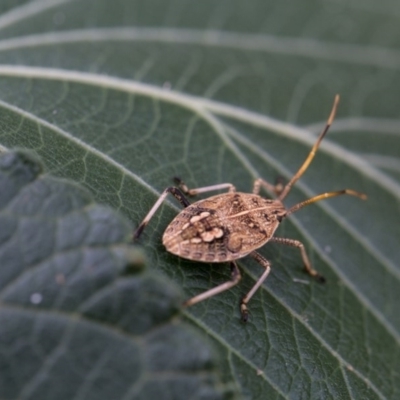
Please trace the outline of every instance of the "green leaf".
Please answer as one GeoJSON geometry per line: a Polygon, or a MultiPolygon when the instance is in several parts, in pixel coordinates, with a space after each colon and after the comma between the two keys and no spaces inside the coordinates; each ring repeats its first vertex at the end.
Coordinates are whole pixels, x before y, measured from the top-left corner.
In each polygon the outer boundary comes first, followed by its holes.
{"type": "MultiPolygon", "coordinates": [[[[399,170],[400,126],[399,115],[400,63],[398,34],[400,3],[387,1],[351,2],[300,1],[154,1],[58,0],[25,3],[7,2],[0,20],[0,143],[7,148],[18,146],[33,149],[43,158],[48,172],[82,182],[98,200],[122,211],[137,226],[174,175],[182,177],[190,188],[231,181],[240,191],[251,191],[253,180],[260,176],[273,183],[277,176],[289,180],[306,156],[327,117],[335,94],[342,95],[337,117],[314,162],[284,202],[289,206],[318,193],[348,187],[368,194],[368,202],[346,196],[315,204],[294,215],[279,228],[277,235],[302,241],[315,267],[327,278],[327,285],[318,285],[302,273],[299,251],[268,244],[260,252],[272,262],[272,273],[250,303],[251,317],[247,325],[240,324],[238,302],[261,274],[261,268],[248,258],[239,262],[244,278],[236,288],[184,311],[187,321],[210,337],[219,351],[220,369],[226,383],[233,381],[238,393],[247,398],[397,399],[400,395],[400,315],[397,308],[400,298],[399,245],[400,174],[399,170]]],[[[181,286],[187,298],[229,279],[229,267],[189,262],[166,253],[161,243],[162,232],[181,207],[170,198],[155,216],[140,239],[150,266],[162,277],[168,276],[181,286]]]]}
{"type": "Polygon", "coordinates": [[[97,399],[149,398],[172,399],[222,399],[222,392],[216,388],[219,379],[213,370],[213,359],[210,347],[190,328],[172,318],[178,308],[179,295],[171,284],[149,273],[121,275],[143,263],[143,255],[127,243],[132,228],[111,209],[95,204],[88,192],[74,183],[40,175],[40,164],[27,153],[6,153],[0,157],[0,285],[1,289],[0,322],[0,398],[5,399],[69,399],[74,398],[97,399]]]}

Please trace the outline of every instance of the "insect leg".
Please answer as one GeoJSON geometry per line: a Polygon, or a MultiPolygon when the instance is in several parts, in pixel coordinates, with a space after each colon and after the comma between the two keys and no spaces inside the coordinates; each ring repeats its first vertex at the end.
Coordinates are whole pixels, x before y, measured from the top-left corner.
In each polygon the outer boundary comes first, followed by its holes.
{"type": "Polygon", "coordinates": [[[174,181],[182,191],[184,193],[190,196],[194,196],[198,194],[213,191],[224,189],[228,189],[228,192],[235,192],[236,190],[235,186],[230,183],[225,183],[208,186],[199,188],[191,189],[189,189],[186,185],[180,178],[176,177],[175,176],[174,181]]]}
{"type": "Polygon", "coordinates": [[[241,301],[240,308],[242,316],[242,321],[247,323],[249,313],[247,305],[250,300],[255,293],[266,279],[271,270],[270,262],[262,256],[257,252],[254,251],[248,255],[252,256],[263,268],[264,266],[265,270],[261,276],[257,281],[250,291],[243,297],[241,301]]]}
{"type": "Polygon", "coordinates": [[[260,191],[261,187],[263,187],[277,196],[281,193],[284,187],[282,183],[283,182],[277,182],[275,185],[271,184],[263,179],[259,178],[254,181],[252,194],[253,193],[258,195],[260,191]]]}
{"type": "Polygon", "coordinates": [[[190,206],[189,202],[181,191],[181,190],[175,187],[167,187],[162,193],[156,202],[150,210],[146,216],[133,235],[133,240],[135,240],[139,237],[146,226],[150,220],[157,210],[161,205],[167,196],[168,194],[172,194],[182,205],[184,207],[190,206]]]}
{"type": "Polygon", "coordinates": [[[304,246],[300,241],[292,239],[275,237],[270,238],[270,242],[273,242],[294,247],[298,248],[300,249],[302,258],[306,272],[310,275],[316,278],[319,282],[323,283],[325,282],[325,278],[321,275],[313,268],[305,250],[304,246]]]}
{"type": "Polygon", "coordinates": [[[188,307],[200,302],[204,300],[212,297],[235,286],[241,279],[241,274],[239,269],[236,263],[233,261],[230,262],[231,270],[231,280],[224,283],[216,287],[206,291],[186,301],[182,306],[188,307]]]}

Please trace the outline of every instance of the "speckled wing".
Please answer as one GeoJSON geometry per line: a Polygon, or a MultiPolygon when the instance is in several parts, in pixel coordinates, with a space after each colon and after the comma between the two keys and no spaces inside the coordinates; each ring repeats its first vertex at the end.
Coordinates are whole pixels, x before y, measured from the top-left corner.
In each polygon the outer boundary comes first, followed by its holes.
{"type": "Polygon", "coordinates": [[[163,236],[163,243],[168,251],[183,258],[206,262],[224,262],[239,259],[265,244],[272,236],[278,225],[282,216],[286,211],[282,203],[272,200],[263,198],[255,194],[239,193],[225,193],[201,200],[189,206],[176,216],[167,228],[163,236]]]}

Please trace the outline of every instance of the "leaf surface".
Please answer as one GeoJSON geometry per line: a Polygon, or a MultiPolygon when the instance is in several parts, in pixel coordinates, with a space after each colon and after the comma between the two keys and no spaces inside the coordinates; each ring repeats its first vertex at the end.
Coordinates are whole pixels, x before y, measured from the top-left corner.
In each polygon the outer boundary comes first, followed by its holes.
{"type": "Polygon", "coordinates": [[[137,274],[138,266],[143,263],[143,255],[127,243],[132,228],[118,214],[106,207],[95,204],[88,192],[74,183],[41,175],[41,165],[28,153],[4,153],[0,158],[0,222],[1,226],[0,251],[0,397],[4,399],[70,399],[74,398],[97,399],[144,399],[156,396],[160,399],[223,399],[222,391],[218,388],[218,376],[213,369],[212,350],[192,329],[172,319],[178,307],[179,295],[173,285],[148,273],[137,274]],[[129,265],[132,270],[136,274],[129,274],[129,265]]]}
{"type": "MultiPolygon", "coordinates": [[[[192,188],[230,181],[241,191],[251,191],[253,180],[260,176],[273,183],[278,176],[288,181],[305,158],[328,115],[335,93],[342,95],[338,115],[314,162],[284,202],[289,205],[328,190],[351,188],[368,194],[368,202],[346,197],[321,202],[299,212],[279,228],[277,235],[302,240],[314,266],[327,278],[327,285],[318,285],[302,273],[299,251],[269,244],[260,253],[272,261],[272,273],[250,303],[251,319],[245,326],[239,322],[238,302],[260,276],[261,268],[248,258],[239,261],[244,277],[238,287],[185,311],[186,320],[213,339],[220,352],[221,371],[245,398],[340,398],[397,399],[400,394],[400,315],[397,309],[400,299],[399,246],[399,111],[400,61],[398,28],[400,11],[398,2],[384,1],[329,2],[227,1],[100,1],[63,1],[53,2],[39,1],[5,9],[0,25],[0,143],[5,147],[30,147],[43,157],[48,172],[82,182],[100,202],[109,204],[139,224],[173,176],[179,176],[192,188]]],[[[151,221],[141,240],[151,268],[174,279],[189,297],[229,279],[229,267],[187,262],[165,252],[161,244],[162,231],[181,208],[170,198],[151,221]]]]}

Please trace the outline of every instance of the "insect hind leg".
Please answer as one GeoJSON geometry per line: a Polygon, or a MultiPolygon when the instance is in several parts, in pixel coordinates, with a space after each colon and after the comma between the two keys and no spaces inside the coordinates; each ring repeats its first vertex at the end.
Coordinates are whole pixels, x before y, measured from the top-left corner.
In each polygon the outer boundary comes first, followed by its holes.
{"type": "Polygon", "coordinates": [[[212,297],[229,289],[238,284],[241,279],[241,274],[237,264],[233,261],[230,262],[231,270],[231,280],[221,284],[196,296],[195,296],[188,300],[183,304],[184,307],[188,307],[207,299],[212,297]]]}
{"type": "Polygon", "coordinates": [[[173,195],[181,204],[185,208],[190,205],[190,203],[180,189],[173,187],[167,187],[162,193],[156,202],[133,234],[133,239],[134,241],[139,238],[139,237],[157,210],[161,205],[167,196],[169,194],[173,195]]]}
{"type": "Polygon", "coordinates": [[[247,294],[247,295],[243,297],[241,301],[240,308],[243,323],[248,321],[249,311],[247,305],[250,300],[265,280],[269,274],[271,270],[271,266],[269,261],[262,256],[257,252],[254,251],[248,255],[257,261],[261,266],[265,268],[265,270],[252,288],[247,294]]]}

